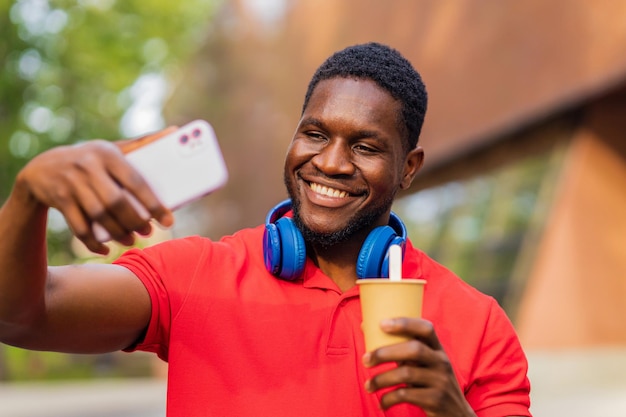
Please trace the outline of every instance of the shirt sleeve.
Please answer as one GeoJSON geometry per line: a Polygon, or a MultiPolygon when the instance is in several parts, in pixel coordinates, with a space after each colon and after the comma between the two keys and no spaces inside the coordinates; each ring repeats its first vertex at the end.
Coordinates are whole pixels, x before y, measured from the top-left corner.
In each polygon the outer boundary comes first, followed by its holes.
{"type": "Polygon", "coordinates": [[[201,268],[204,259],[206,244],[198,238],[190,237],[164,242],[143,250],[131,249],[118,258],[114,263],[125,267],[134,273],[142,282],[149,294],[151,301],[151,316],[149,324],[142,339],[124,350],[128,352],[138,350],[156,353],[163,361],[168,361],[169,339],[173,319],[182,305],[198,269],[201,268]]]}
{"type": "Polygon", "coordinates": [[[465,395],[467,400],[479,417],[532,416],[529,410],[530,404],[530,385],[527,375],[528,363],[517,336],[509,319],[496,301],[492,299],[491,307],[478,354],[474,362],[472,383],[467,387],[465,395]]]}

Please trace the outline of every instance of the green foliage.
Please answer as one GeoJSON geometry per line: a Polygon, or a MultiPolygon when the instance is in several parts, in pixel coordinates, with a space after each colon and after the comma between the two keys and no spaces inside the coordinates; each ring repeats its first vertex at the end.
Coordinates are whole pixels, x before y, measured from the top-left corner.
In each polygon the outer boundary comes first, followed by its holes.
{"type": "Polygon", "coordinates": [[[159,74],[167,79],[194,50],[207,30],[211,12],[215,7],[215,2],[208,0],[190,0],[182,2],[128,0],[124,1],[106,0],[21,0],[0,3],[0,61],[3,67],[0,73],[0,134],[2,138],[0,150],[0,202],[5,199],[17,170],[36,154],[53,146],[88,138],[100,137],[112,139],[120,136],[120,120],[133,101],[128,89],[143,74],[159,74]]]}
{"type": "MultiPolygon", "coordinates": [[[[17,172],[33,156],[49,148],[90,138],[116,139],[122,136],[121,122],[136,98],[132,88],[143,75],[151,74],[166,80],[176,77],[176,72],[198,47],[210,28],[211,16],[217,5],[217,0],[153,1],[131,0],[20,0],[12,2],[0,0],[0,149],[0,204],[6,199],[17,172]]],[[[0,345],[0,379],[45,378],[91,376],[109,356],[84,357],[25,351],[0,345]]],[[[48,236],[49,262],[53,264],[73,262],[75,255],[69,251],[71,234],[56,220],[50,222],[48,236]]],[[[139,373],[146,373],[145,360],[144,364],[139,373]]]]}
{"type": "Polygon", "coordinates": [[[547,172],[550,168],[550,155],[542,155],[523,160],[489,173],[460,182],[449,183],[402,198],[396,202],[394,209],[406,222],[412,242],[435,259],[445,265],[465,280],[482,291],[493,296],[511,312],[515,306],[507,304],[516,288],[512,280],[522,244],[536,216],[544,216],[539,193],[547,172]]]}
{"type": "MultiPolygon", "coordinates": [[[[91,138],[115,139],[121,137],[120,121],[133,103],[132,87],[142,75],[155,74],[165,80],[172,76],[197,47],[209,28],[210,16],[217,2],[209,0],[189,0],[184,2],[124,0],[21,0],[0,3],[0,114],[0,203],[6,198],[18,170],[35,155],[51,147],[91,138]]],[[[67,254],[69,234],[62,230],[51,230],[49,242],[51,259],[68,260],[71,255],[67,254]]],[[[153,124],[152,129],[163,127],[153,124]]]]}
{"type": "Polygon", "coordinates": [[[0,346],[0,353],[3,349],[6,366],[5,372],[5,379],[13,381],[53,380],[82,379],[100,377],[142,377],[151,376],[156,360],[154,356],[144,353],[129,354],[121,352],[99,355],[92,355],[62,354],[51,352],[41,352],[24,350],[8,346],[0,346]]]}

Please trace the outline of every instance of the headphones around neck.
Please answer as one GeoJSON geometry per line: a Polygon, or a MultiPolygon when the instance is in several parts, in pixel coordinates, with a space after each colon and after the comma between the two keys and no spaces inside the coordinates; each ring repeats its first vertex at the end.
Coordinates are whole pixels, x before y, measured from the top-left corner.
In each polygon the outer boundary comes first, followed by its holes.
{"type": "MultiPolygon", "coordinates": [[[[302,235],[292,218],[283,216],[292,209],[291,200],[287,199],[276,206],[267,214],[266,220],[263,245],[265,266],[270,273],[279,278],[289,281],[297,280],[303,272],[306,261],[306,244],[302,235]]],[[[391,212],[389,224],[385,226],[378,226],[369,233],[360,250],[357,261],[357,278],[373,278],[388,277],[389,271],[389,248],[393,245],[400,245],[404,251],[407,235],[406,227],[401,220],[395,213],[391,212]]]]}

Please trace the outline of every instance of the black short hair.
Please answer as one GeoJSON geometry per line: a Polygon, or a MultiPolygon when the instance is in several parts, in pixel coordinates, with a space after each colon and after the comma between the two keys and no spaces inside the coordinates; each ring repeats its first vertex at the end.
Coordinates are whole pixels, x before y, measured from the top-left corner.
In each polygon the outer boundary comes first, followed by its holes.
{"type": "Polygon", "coordinates": [[[424,120],[427,107],[427,93],[420,74],[415,70],[411,63],[396,50],[390,47],[379,43],[372,42],[348,47],[333,54],[316,70],[308,86],[303,105],[302,112],[306,109],[312,92],[320,81],[336,77],[366,79],[370,79],[387,91],[397,100],[401,101],[401,116],[399,120],[403,125],[409,150],[416,147],[424,120]]]}

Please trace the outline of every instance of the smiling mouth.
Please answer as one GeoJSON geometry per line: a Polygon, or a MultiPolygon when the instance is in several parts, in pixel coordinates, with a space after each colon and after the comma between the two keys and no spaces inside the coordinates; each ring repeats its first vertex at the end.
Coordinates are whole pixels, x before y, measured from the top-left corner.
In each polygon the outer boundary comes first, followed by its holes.
{"type": "Polygon", "coordinates": [[[310,182],[309,186],[312,191],[318,194],[329,197],[337,198],[341,198],[348,197],[349,193],[345,191],[342,191],[316,183],[310,182]]]}

